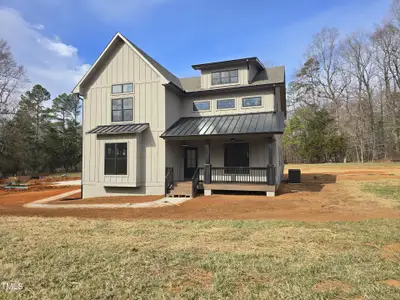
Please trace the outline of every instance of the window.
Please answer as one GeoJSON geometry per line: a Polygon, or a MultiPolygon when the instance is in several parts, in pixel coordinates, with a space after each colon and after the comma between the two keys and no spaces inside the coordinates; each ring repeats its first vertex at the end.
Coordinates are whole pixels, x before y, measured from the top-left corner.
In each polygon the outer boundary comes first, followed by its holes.
{"type": "Polygon", "coordinates": [[[133,84],[131,83],[126,83],[128,84],[123,84],[113,85],[112,88],[112,94],[125,93],[132,93],[133,91],[133,84]]]}
{"type": "Polygon", "coordinates": [[[196,102],[193,102],[193,111],[199,111],[210,110],[210,101],[200,101],[196,102]]]}
{"type": "Polygon", "coordinates": [[[250,97],[248,98],[243,98],[242,101],[242,107],[253,107],[260,106],[262,105],[262,101],[261,97],[250,97]]]}
{"type": "Polygon", "coordinates": [[[123,99],[113,99],[112,102],[112,122],[132,121],[133,119],[133,98],[125,98],[123,99]]]}
{"type": "Polygon", "coordinates": [[[247,169],[235,169],[238,167],[249,167],[249,143],[235,143],[233,144],[225,144],[224,159],[225,173],[248,174],[249,170],[247,169]]]}
{"type": "Polygon", "coordinates": [[[222,100],[217,100],[217,109],[226,109],[235,108],[235,99],[226,99],[222,100]]]}
{"type": "Polygon", "coordinates": [[[127,175],[127,143],[106,143],[105,146],[105,175],[127,175]]]}
{"type": "Polygon", "coordinates": [[[238,82],[238,70],[236,69],[237,70],[232,70],[216,72],[212,72],[212,85],[229,84],[238,82]]]}

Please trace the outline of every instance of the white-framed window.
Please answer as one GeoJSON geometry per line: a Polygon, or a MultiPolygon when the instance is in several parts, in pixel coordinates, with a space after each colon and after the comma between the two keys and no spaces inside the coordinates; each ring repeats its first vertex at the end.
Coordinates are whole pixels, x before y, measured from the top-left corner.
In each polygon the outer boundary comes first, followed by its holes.
{"type": "Polygon", "coordinates": [[[258,97],[250,97],[242,98],[242,107],[258,107],[262,106],[262,99],[259,95],[258,97]]]}
{"type": "Polygon", "coordinates": [[[212,85],[230,84],[234,83],[238,83],[238,69],[233,69],[235,70],[231,70],[212,72],[211,75],[212,81],[212,85]]]}
{"type": "Polygon", "coordinates": [[[194,112],[201,111],[210,111],[211,109],[211,101],[197,101],[193,102],[193,110],[194,112]]]}
{"type": "Polygon", "coordinates": [[[127,83],[125,84],[120,84],[112,85],[112,94],[127,93],[132,93],[133,91],[133,84],[131,83],[127,83]]]}
{"type": "Polygon", "coordinates": [[[235,107],[235,99],[220,99],[222,100],[217,100],[217,109],[221,110],[224,109],[234,109],[235,107]]]}
{"type": "Polygon", "coordinates": [[[130,98],[112,99],[112,122],[120,122],[133,121],[133,99],[131,96],[130,98]]]}

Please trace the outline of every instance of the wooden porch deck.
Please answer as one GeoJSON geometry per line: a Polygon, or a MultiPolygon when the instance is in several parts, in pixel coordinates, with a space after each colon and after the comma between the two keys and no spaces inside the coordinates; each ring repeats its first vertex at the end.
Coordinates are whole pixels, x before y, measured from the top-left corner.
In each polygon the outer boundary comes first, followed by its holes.
{"type": "Polygon", "coordinates": [[[237,191],[250,191],[269,192],[275,192],[276,190],[275,186],[272,186],[264,184],[244,183],[213,183],[209,184],[200,184],[201,187],[205,190],[216,190],[237,191]]]}

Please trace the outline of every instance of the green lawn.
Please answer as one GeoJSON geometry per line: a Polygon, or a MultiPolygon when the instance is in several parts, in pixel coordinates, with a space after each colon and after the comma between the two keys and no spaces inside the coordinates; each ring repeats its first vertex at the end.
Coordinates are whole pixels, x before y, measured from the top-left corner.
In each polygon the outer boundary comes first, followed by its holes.
{"type": "Polygon", "coordinates": [[[0,221],[0,282],[15,282],[23,285],[22,291],[0,291],[0,299],[230,299],[400,299],[400,289],[383,284],[385,280],[400,280],[400,251],[400,224],[400,220],[372,220],[359,222],[309,223],[274,221],[141,221],[131,222],[100,220],[92,220],[3,217],[0,221]]]}

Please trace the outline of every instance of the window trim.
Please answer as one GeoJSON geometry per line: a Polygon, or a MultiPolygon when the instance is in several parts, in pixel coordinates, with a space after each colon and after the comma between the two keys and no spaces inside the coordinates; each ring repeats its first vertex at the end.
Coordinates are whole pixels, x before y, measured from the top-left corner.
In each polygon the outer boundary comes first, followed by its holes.
{"type": "Polygon", "coordinates": [[[104,176],[123,176],[127,177],[128,175],[128,157],[129,149],[128,142],[107,142],[109,143],[104,143],[104,176]],[[126,154],[127,152],[126,158],[121,158],[117,158],[116,153],[116,149],[118,144],[125,144],[126,146],[126,154]],[[126,162],[126,174],[117,174],[117,164],[116,166],[117,160],[122,160],[124,159],[126,162]],[[107,159],[109,160],[113,160],[114,162],[115,174],[107,174],[106,171],[106,161],[107,159]],[[106,156],[107,145],[114,145],[114,149],[115,157],[113,158],[108,158],[106,156]]]}
{"type": "Polygon", "coordinates": [[[237,99],[235,98],[228,98],[224,99],[217,99],[216,102],[216,108],[218,111],[235,110],[236,110],[237,106],[237,99]],[[218,108],[218,102],[221,101],[225,101],[227,100],[233,100],[234,106],[229,108],[218,108]]]}
{"type": "Polygon", "coordinates": [[[215,86],[232,85],[239,84],[239,69],[227,69],[229,70],[225,70],[215,71],[210,73],[211,75],[211,86],[215,86]],[[222,72],[229,72],[229,79],[230,81],[232,77],[230,76],[230,72],[232,71],[237,71],[237,81],[233,82],[223,83],[221,81],[222,76],[222,72]],[[213,79],[213,74],[220,74],[219,77],[220,83],[218,83],[214,84],[213,79]]]}
{"type": "Polygon", "coordinates": [[[212,110],[212,105],[211,100],[199,100],[197,101],[193,101],[192,104],[192,112],[196,113],[203,112],[211,112],[212,110]],[[199,103],[201,102],[208,102],[209,104],[209,109],[203,110],[195,110],[195,103],[199,103]]]}
{"type": "Polygon", "coordinates": [[[132,122],[133,122],[134,118],[133,112],[134,102],[134,97],[132,96],[133,97],[116,98],[112,98],[111,101],[111,122],[113,123],[132,122]],[[124,120],[124,102],[125,99],[131,99],[132,101],[132,108],[130,109],[125,109],[126,110],[131,110],[132,112],[132,120],[124,120]],[[120,121],[114,121],[113,114],[114,111],[121,111],[122,113],[122,120],[120,121]],[[113,101],[115,100],[121,100],[121,110],[117,110],[113,109],[113,101]]]}
{"type": "Polygon", "coordinates": [[[111,87],[111,94],[114,95],[126,94],[130,94],[134,93],[134,84],[131,82],[127,82],[125,83],[113,84],[111,87]],[[124,85],[132,85],[132,91],[130,92],[124,92],[124,85]],[[121,92],[115,93],[113,91],[113,87],[115,86],[121,86],[121,92]]]}
{"type": "Polygon", "coordinates": [[[244,109],[258,108],[263,107],[264,103],[263,98],[262,96],[245,96],[247,97],[242,97],[241,106],[244,109]],[[243,103],[244,105],[244,100],[248,99],[252,99],[253,98],[260,98],[260,105],[244,106],[243,103]]]}

